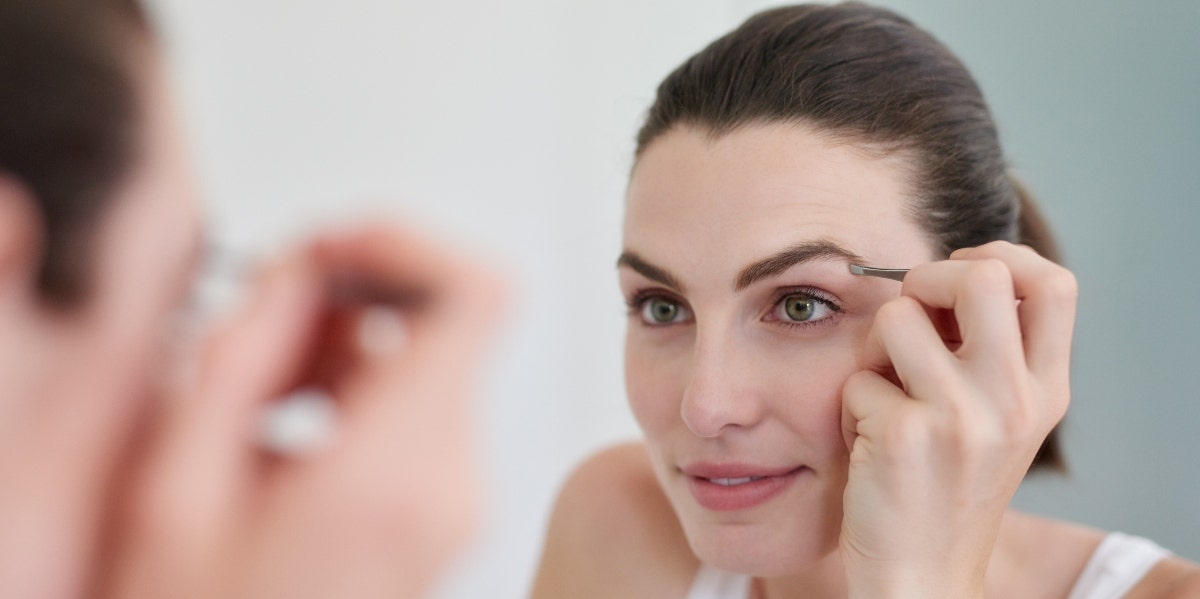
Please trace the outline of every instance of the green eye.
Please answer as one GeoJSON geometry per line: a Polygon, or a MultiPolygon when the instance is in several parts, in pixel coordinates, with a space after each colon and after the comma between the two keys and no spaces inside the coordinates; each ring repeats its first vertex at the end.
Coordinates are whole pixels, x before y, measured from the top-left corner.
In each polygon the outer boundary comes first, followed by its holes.
{"type": "Polygon", "coordinates": [[[792,320],[802,322],[811,320],[818,309],[818,300],[810,297],[795,295],[784,298],[784,310],[787,317],[792,320]]]}
{"type": "Polygon", "coordinates": [[[641,308],[641,317],[644,322],[651,325],[664,325],[679,322],[686,317],[686,310],[679,303],[663,297],[652,297],[643,301],[641,308]]]}
{"type": "Polygon", "coordinates": [[[811,292],[795,292],[782,298],[775,304],[773,318],[785,324],[798,325],[810,325],[825,321],[836,313],[840,311],[839,307],[830,300],[825,299],[811,292]]]}
{"type": "Polygon", "coordinates": [[[646,310],[651,321],[658,323],[668,323],[673,321],[679,313],[679,305],[661,298],[654,298],[647,302],[646,310]]]}

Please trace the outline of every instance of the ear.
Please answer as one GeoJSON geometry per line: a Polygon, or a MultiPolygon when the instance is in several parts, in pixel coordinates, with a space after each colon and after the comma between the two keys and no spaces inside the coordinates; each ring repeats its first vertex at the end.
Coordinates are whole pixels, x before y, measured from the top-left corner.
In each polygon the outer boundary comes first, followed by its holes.
{"type": "Polygon", "coordinates": [[[28,187],[18,179],[0,170],[0,297],[7,299],[20,296],[35,298],[38,274],[42,252],[43,236],[41,215],[34,196],[28,187]]]}

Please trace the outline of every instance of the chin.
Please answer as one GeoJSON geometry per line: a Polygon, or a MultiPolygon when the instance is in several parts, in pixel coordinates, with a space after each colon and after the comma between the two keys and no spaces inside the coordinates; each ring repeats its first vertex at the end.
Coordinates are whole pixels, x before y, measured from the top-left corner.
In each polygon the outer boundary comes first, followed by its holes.
{"type": "Polygon", "coordinates": [[[840,504],[832,510],[819,506],[795,506],[783,505],[774,510],[765,510],[760,514],[749,514],[736,518],[716,518],[696,506],[676,510],[692,551],[705,564],[722,570],[760,577],[781,577],[809,570],[838,550],[841,516],[840,504]]]}

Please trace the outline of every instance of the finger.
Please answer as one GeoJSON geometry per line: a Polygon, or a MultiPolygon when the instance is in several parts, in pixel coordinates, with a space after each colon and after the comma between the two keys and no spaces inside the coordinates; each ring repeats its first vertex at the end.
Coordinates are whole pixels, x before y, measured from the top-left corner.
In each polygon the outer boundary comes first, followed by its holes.
{"type": "Polygon", "coordinates": [[[871,438],[877,435],[881,423],[888,421],[890,414],[899,409],[904,409],[904,403],[911,403],[911,399],[898,387],[876,372],[865,370],[852,374],[845,382],[842,392],[842,433],[848,450],[852,450],[857,437],[864,436],[871,438]]]}
{"type": "Polygon", "coordinates": [[[434,299],[457,281],[457,274],[464,269],[465,260],[414,230],[391,224],[373,224],[320,237],[314,245],[315,253],[323,270],[338,282],[352,284],[363,296],[375,291],[384,296],[389,291],[402,300],[434,299]]]}
{"type": "Polygon", "coordinates": [[[954,376],[956,359],[947,347],[925,310],[915,299],[902,296],[886,303],[877,310],[864,346],[862,364],[864,368],[886,376],[893,369],[903,390],[912,398],[935,401],[946,394],[946,382],[954,376]]]}
{"type": "MultiPolygon", "coordinates": [[[[363,532],[355,523],[370,522],[371,533],[382,524],[407,533],[394,535],[394,539],[421,537],[421,529],[437,521],[439,543],[463,537],[478,510],[479,498],[469,401],[472,384],[481,371],[478,358],[494,326],[503,294],[496,279],[462,258],[453,257],[437,246],[390,238],[395,232],[348,240],[367,247],[341,247],[342,254],[328,263],[359,276],[396,283],[427,298],[417,307],[378,305],[347,307],[348,317],[341,322],[354,323],[356,335],[341,334],[356,341],[345,346],[353,353],[334,388],[344,410],[337,448],[331,459],[305,473],[309,483],[339,489],[329,508],[347,515],[346,527],[363,532]],[[417,514],[422,522],[409,521],[417,514]]],[[[434,544],[426,543],[426,552],[438,552],[434,544]]]]}
{"type": "MultiPolygon", "coordinates": [[[[466,289],[443,295],[439,301],[455,306],[434,306],[440,316],[397,313],[379,305],[364,312],[358,321],[357,357],[339,386],[350,410],[356,412],[349,417],[376,424],[411,418],[419,411],[428,426],[455,422],[465,418],[466,399],[476,378],[482,371],[480,361],[497,319],[495,304],[485,298],[501,295],[486,283],[477,283],[466,289]]],[[[395,437],[382,430],[383,438],[376,441],[386,443],[395,437]]]]}
{"type": "Polygon", "coordinates": [[[951,257],[967,260],[982,259],[995,259],[1003,261],[1011,271],[1015,296],[1021,300],[1018,311],[1024,351],[1031,372],[1041,380],[1054,376],[1060,383],[1067,376],[1078,292],[1077,280],[1070,271],[1044,258],[1028,247],[1002,242],[993,242],[980,247],[956,251],[951,257]]]}
{"type": "Polygon", "coordinates": [[[999,260],[949,260],[922,264],[912,269],[905,278],[901,293],[931,308],[953,310],[962,343],[955,354],[968,360],[979,359],[986,361],[1019,361],[1024,364],[1012,276],[1006,264],[999,260]]]}
{"type": "Polygon", "coordinates": [[[345,238],[327,263],[345,271],[379,278],[409,288],[428,298],[426,303],[414,309],[399,308],[386,318],[379,305],[364,311],[360,323],[401,332],[402,342],[389,341],[394,335],[382,335],[373,342],[360,343],[355,366],[347,371],[336,392],[345,409],[335,470],[323,473],[359,490],[357,497],[384,497],[391,506],[413,500],[414,480],[429,494],[456,488],[458,498],[444,498],[448,505],[474,493],[461,489],[475,485],[470,403],[475,378],[482,372],[479,359],[503,311],[504,295],[497,278],[473,263],[429,241],[405,238],[404,231],[376,229],[366,234],[345,238]],[[380,463],[381,456],[415,456],[399,468],[380,463]]]}
{"type": "Polygon", "coordinates": [[[164,444],[150,472],[151,493],[164,518],[179,517],[194,527],[185,533],[203,538],[233,514],[237,496],[250,477],[257,458],[256,429],[261,408],[294,384],[309,347],[320,306],[318,279],[299,252],[269,270],[259,286],[232,319],[223,324],[205,348],[197,386],[174,404],[163,434],[164,444]]]}
{"type": "Polygon", "coordinates": [[[444,385],[464,383],[463,373],[477,371],[476,360],[504,310],[504,294],[497,278],[477,265],[407,231],[376,226],[323,243],[323,268],[352,276],[367,283],[405,289],[408,294],[424,298],[419,306],[362,306],[350,308],[368,328],[359,328],[357,335],[360,340],[371,337],[374,330],[403,329],[404,343],[384,342],[370,352],[359,351],[352,377],[358,385],[378,380],[381,384],[413,385],[416,381],[435,380],[444,385]]]}
{"type": "Polygon", "coordinates": [[[224,416],[234,419],[237,414],[253,414],[259,407],[252,400],[267,400],[284,391],[295,382],[321,321],[324,300],[319,276],[312,263],[303,251],[297,250],[270,267],[262,276],[262,281],[235,315],[220,327],[204,349],[202,370],[196,393],[211,396],[212,405],[225,406],[224,416]]]}

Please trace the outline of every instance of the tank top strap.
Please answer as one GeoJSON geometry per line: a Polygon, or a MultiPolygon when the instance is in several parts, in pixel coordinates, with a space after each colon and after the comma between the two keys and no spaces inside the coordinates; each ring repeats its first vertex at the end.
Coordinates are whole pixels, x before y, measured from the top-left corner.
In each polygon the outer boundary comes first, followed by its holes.
{"type": "Polygon", "coordinates": [[[1067,599],[1120,599],[1130,590],[1163,558],[1171,553],[1147,539],[1116,532],[1108,534],[1092,555],[1067,599]]]}
{"type": "Polygon", "coordinates": [[[702,564],[686,599],[746,599],[749,595],[751,580],[749,576],[722,571],[702,564]]]}

